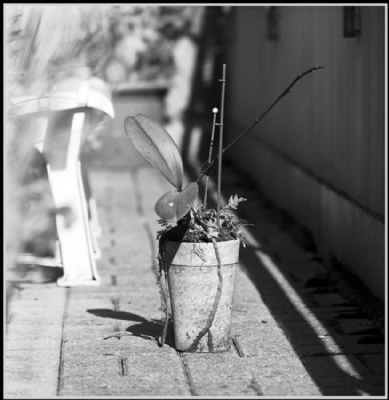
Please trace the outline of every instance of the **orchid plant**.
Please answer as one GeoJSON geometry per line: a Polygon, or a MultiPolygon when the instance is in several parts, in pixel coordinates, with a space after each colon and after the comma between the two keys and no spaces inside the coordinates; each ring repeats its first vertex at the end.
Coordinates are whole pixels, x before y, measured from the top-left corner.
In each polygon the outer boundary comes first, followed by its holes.
{"type": "Polygon", "coordinates": [[[196,181],[191,182],[183,187],[184,176],[183,163],[178,147],[165,128],[158,122],[145,115],[141,114],[125,118],[125,130],[129,138],[138,152],[145,158],[160,172],[175,189],[162,195],[155,204],[155,210],[160,218],[160,223],[166,228],[159,233],[159,238],[164,237],[168,234],[176,240],[193,241],[200,241],[225,240],[237,238],[245,245],[244,239],[239,229],[240,222],[235,218],[232,210],[236,209],[240,202],[246,200],[237,196],[231,197],[228,203],[224,208],[220,210],[220,199],[222,155],[238,141],[250,132],[291,89],[302,77],[324,67],[316,66],[298,75],[292,82],[262,114],[244,131],[223,149],[223,125],[224,95],[226,80],[226,66],[223,64],[223,76],[221,80],[222,84],[220,122],[216,123],[217,108],[213,110],[214,116],[209,156],[196,181]],[[206,191],[203,205],[200,201],[198,207],[194,206],[199,190],[199,183],[202,178],[207,175],[207,180],[210,171],[218,159],[218,183],[217,211],[206,208],[206,191]],[[213,160],[211,158],[215,127],[220,127],[219,138],[219,149],[213,160]]]}
{"type": "Polygon", "coordinates": [[[179,242],[212,242],[218,261],[218,270],[219,282],[214,305],[206,326],[199,335],[198,340],[208,331],[214,319],[223,284],[220,271],[221,265],[216,242],[237,239],[245,246],[245,240],[241,230],[243,222],[236,217],[235,212],[239,203],[247,199],[236,196],[231,196],[226,206],[220,209],[222,155],[238,141],[250,132],[292,88],[296,82],[306,75],[324,67],[318,66],[314,67],[298,75],[292,82],[260,116],[244,131],[223,149],[223,125],[224,95],[226,80],[226,66],[223,65],[220,120],[216,123],[217,108],[213,109],[214,116],[210,144],[209,156],[199,174],[197,179],[183,187],[184,178],[183,163],[178,147],[164,127],[156,121],[142,114],[126,117],[125,122],[125,130],[129,138],[138,152],[146,158],[167,180],[175,189],[162,195],[155,204],[155,211],[161,219],[159,221],[164,229],[158,232],[159,246],[158,258],[160,267],[157,281],[161,297],[161,307],[165,314],[163,328],[159,344],[163,346],[166,338],[169,316],[168,308],[167,275],[167,267],[164,255],[163,243],[167,240],[179,242]],[[206,202],[209,172],[218,160],[217,195],[217,210],[207,208],[206,202]],[[207,175],[205,190],[204,203],[199,202],[196,208],[195,204],[199,190],[199,181],[207,175]],[[215,126],[219,126],[219,148],[216,156],[212,159],[215,126]],[[160,279],[164,276],[165,284],[160,279]]]}

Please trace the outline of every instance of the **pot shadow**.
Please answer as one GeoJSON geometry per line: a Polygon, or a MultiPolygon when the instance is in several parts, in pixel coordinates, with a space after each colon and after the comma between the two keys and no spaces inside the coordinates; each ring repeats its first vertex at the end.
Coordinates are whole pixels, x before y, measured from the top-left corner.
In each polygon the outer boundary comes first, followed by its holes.
{"type": "Polygon", "coordinates": [[[143,317],[133,313],[123,311],[119,311],[108,309],[88,309],[87,312],[99,317],[106,318],[131,321],[136,322],[147,322],[148,320],[143,317]]]}
{"type": "MultiPolygon", "coordinates": [[[[149,320],[139,315],[129,312],[121,311],[117,311],[109,309],[88,309],[87,312],[101,318],[107,318],[126,321],[139,322],[138,324],[128,326],[125,331],[131,333],[133,336],[140,337],[146,340],[154,338],[159,345],[163,327],[163,320],[153,319],[149,320]]],[[[170,347],[174,347],[173,331],[171,322],[169,321],[165,342],[164,344],[170,347]]]]}
{"type": "MultiPolygon", "coordinates": [[[[145,336],[149,336],[154,337],[157,341],[160,346],[160,338],[162,333],[163,325],[163,320],[152,320],[146,322],[134,325],[129,326],[126,330],[126,332],[130,332],[134,336],[145,338],[145,336]]],[[[167,332],[164,344],[170,347],[174,347],[173,331],[171,322],[168,325],[167,332]]]]}

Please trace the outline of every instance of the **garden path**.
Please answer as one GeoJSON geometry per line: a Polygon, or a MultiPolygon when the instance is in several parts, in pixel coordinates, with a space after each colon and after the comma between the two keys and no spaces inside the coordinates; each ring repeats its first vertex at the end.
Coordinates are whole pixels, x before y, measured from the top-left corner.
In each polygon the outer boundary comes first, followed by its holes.
{"type": "Polygon", "coordinates": [[[326,269],[314,253],[299,246],[277,217],[276,211],[255,192],[227,165],[225,175],[225,193],[242,195],[249,199],[242,207],[242,216],[254,225],[246,228],[249,247],[242,249],[234,299],[232,330],[233,344],[230,352],[207,354],[178,353],[174,348],[170,336],[163,348],[154,339],[160,335],[162,314],[158,289],[156,283],[157,250],[156,231],[160,228],[153,208],[156,198],[171,188],[154,170],[143,164],[130,169],[96,169],[92,171],[91,181],[97,201],[103,233],[99,243],[103,253],[97,267],[101,279],[100,286],[61,288],[54,283],[44,284],[21,283],[18,292],[11,304],[5,346],[4,397],[107,396],[145,397],[228,396],[254,396],[384,395],[384,347],[382,336],[365,313],[329,285],[326,269]],[[128,332],[119,337],[114,336],[121,332],[128,332]]]}

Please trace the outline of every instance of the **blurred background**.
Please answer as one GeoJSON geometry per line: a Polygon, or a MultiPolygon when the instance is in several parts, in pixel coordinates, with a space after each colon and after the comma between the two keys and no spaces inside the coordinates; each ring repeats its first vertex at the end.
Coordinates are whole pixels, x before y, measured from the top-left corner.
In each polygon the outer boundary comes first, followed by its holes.
{"type": "Polygon", "coordinates": [[[53,212],[49,189],[44,179],[38,182],[32,179],[35,167],[28,135],[20,131],[12,107],[12,99],[25,94],[43,95],[55,82],[71,75],[100,77],[111,87],[116,116],[113,122],[89,135],[81,154],[92,168],[136,168],[145,162],[131,147],[123,128],[124,117],[140,113],[146,114],[162,122],[176,142],[185,160],[197,159],[201,165],[207,157],[213,107],[220,107],[220,82],[223,64],[227,65],[225,124],[225,141],[226,145],[252,123],[300,73],[316,65],[324,65],[324,69],[306,76],[251,133],[225,154],[225,160],[254,181],[257,188],[311,232],[321,255],[339,260],[364,282],[375,295],[384,300],[385,292],[386,145],[385,140],[385,8],[381,6],[252,6],[80,5],[7,5],[5,11],[6,44],[5,49],[5,184],[5,266],[13,268],[17,255],[33,239],[28,248],[33,251],[39,246],[54,246],[48,239],[53,237],[53,212]]]}

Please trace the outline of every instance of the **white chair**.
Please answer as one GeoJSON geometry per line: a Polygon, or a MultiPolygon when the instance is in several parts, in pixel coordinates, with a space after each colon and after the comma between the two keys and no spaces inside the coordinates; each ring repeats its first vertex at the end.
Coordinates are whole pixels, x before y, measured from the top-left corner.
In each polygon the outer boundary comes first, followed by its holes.
{"type": "Polygon", "coordinates": [[[14,103],[16,114],[27,121],[34,136],[34,145],[43,155],[46,161],[49,182],[56,209],[70,208],[72,215],[72,224],[60,213],[56,213],[56,223],[61,259],[64,275],[58,279],[57,284],[63,287],[89,285],[95,285],[99,283],[99,278],[96,267],[96,260],[101,253],[97,243],[97,236],[102,233],[98,219],[95,199],[87,189],[80,159],[80,152],[87,136],[98,124],[106,114],[114,119],[114,111],[110,92],[106,84],[98,78],[83,80],[76,78],[71,78],[57,84],[51,92],[44,96],[36,97],[29,96],[15,99],[14,103]]]}

